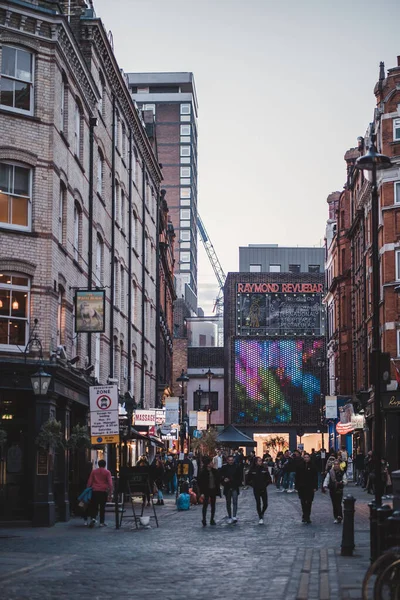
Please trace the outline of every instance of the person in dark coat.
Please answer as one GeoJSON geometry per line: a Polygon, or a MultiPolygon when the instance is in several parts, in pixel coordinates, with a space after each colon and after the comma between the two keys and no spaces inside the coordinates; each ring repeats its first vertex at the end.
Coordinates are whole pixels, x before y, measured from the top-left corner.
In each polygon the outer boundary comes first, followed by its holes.
{"type": "Polygon", "coordinates": [[[157,489],[157,505],[164,505],[163,493],[162,492],[163,488],[164,476],[165,472],[163,463],[159,456],[156,456],[151,466],[151,477],[153,485],[153,490],[155,485],[157,489]]]}
{"type": "Polygon", "coordinates": [[[346,473],[340,469],[340,461],[336,459],[334,462],[332,467],[327,474],[324,481],[324,491],[329,490],[331,499],[334,517],[334,524],[340,524],[343,519],[342,503],[343,495],[343,489],[347,482],[346,473]]]}
{"type": "Polygon", "coordinates": [[[239,464],[235,464],[233,454],[227,457],[227,463],[223,465],[220,471],[221,477],[221,482],[223,486],[228,516],[228,522],[229,524],[237,522],[237,518],[238,498],[240,486],[242,482],[242,472],[239,464]],[[233,502],[233,520],[232,517],[232,500],[233,502]]]}
{"type": "Polygon", "coordinates": [[[263,518],[268,506],[267,486],[272,482],[272,479],[268,468],[268,464],[263,462],[261,457],[256,457],[253,467],[249,471],[247,475],[247,484],[252,486],[254,495],[256,502],[257,511],[259,519],[259,524],[263,525],[264,521],[263,518]],[[263,505],[261,509],[261,499],[263,505]]]}
{"type": "Polygon", "coordinates": [[[218,470],[214,468],[211,459],[208,457],[203,457],[203,467],[200,472],[198,479],[198,483],[201,495],[203,496],[202,523],[204,528],[206,525],[206,517],[208,504],[211,504],[211,514],[210,525],[216,525],[215,519],[216,499],[217,496],[221,497],[220,482],[220,478],[218,470]]]}
{"type": "Polygon", "coordinates": [[[315,492],[318,488],[318,472],[316,467],[309,454],[305,453],[301,462],[296,465],[296,487],[301,502],[302,510],[302,522],[309,524],[311,523],[310,515],[315,492]]]}

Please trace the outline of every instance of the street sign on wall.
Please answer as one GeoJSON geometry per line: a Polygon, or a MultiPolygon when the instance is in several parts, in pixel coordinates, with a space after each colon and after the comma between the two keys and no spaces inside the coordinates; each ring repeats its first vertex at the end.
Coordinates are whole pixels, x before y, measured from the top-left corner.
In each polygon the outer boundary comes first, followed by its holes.
{"type": "Polygon", "coordinates": [[[179,397],[171,397],[165,399],[165,425],[179,424],[179,397]]]}
{"type": "Polygon", "coordinates": [[[92,444],[119,443],[119,418],[118,395],[118,389],[116,385],[106,386],[92,386],[89,388],[90,408],[90,422],[91,440],[92,444]]]}
{"type": "Polygon", "coordinates": [[[337,396],[326,396],[325,399],[325,418],[328,419],[337,419],[338,417],[337,396]]]}
{"type": "Polygon", "coordinates": [[[156,413],[155,409],[146,410],[140,409],[136,409],[134,412],[134,426],[152,426],[156,424],[156,413]]]}

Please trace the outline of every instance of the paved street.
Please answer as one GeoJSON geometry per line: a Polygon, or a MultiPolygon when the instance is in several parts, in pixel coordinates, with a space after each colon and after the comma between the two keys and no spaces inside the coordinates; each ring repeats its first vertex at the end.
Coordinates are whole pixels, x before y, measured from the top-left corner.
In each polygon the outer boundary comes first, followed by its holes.
{"type": "Polygon", "coordinates": [[[251,489],[243,491],[239,498],[239,521],[237,525],[227,525],[224,500],[217,503],[217,526],[202,528],[201,523],[201,506],[192,507],[189,512],[177,513],[172,498],[159,510],[160,528],[134,530],[132,520],[126,519],[121,530],[115,531],[112,514],[108,515],[109,528],[86,529],[78,518],[50,529],[0,528],[0,574],[1,598],[5,600],[43,600],[59,598],[105,600],[120,598],[151,600],[157,597],[167,600],[183,600],[192,597],[197,600],[249,598],[284,600],[361,598],[361,583],[368,564],[368,516],[367,504],[371,496],[353,486],[346,489],[357,497],[355,526],[356,548],[354,557],[346,558],[340,556],[341,526],[333,524],[329,496],[317,492],[312,517],[312,525],[301,524],[300,503],[297,494],[278,493],[270,486],[269,505],[264,527],[259,525],[251,489]]]}

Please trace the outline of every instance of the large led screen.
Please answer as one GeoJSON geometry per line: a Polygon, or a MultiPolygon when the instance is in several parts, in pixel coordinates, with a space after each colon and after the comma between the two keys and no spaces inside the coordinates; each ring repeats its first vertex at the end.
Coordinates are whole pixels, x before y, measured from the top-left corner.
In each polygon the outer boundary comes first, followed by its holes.
{"type": "Polygon", "coordinates": [[[319,419],[322,370],[318,363],[324,353],[324,339],[316,339],[308,338],[263,340],[245,339],[235,339],[235,377],[232,401],[232,423],[258,425],[269,424],[316,425],[319,419]]]}

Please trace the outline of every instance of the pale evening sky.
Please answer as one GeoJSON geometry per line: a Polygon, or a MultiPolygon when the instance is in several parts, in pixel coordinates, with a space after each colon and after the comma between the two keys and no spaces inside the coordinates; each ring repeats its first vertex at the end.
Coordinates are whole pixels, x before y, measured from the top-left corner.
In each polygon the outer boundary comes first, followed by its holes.
{"type": "MultiPolygon", "coordinates": [[[[400,47],[398,31],[400,4],[397,0],[382,0],[370,3],[365,0],[288,0],[281,2],[269,0],[94,0],[96,14],[113,34],[116,58],[124,72],[190,71],[194,73],[199,104],[199,141],[198,208],[225,272],[238,270],[238,248],[249,243],[277,243],[281,245],[322,245],[327,214],[326,198],[331,191],[342,190],[346,175],[343,157],[346,150],[356,145],[358,136],[364,134],[373,114],[375,103],[373,89],[378,77],[379,62],[383,60],[387,69],[396,66],[400,47]]],[[[201,243],[199,243],[199,303],[209,315],[218,291],[216,280],[201,243]]]]}

